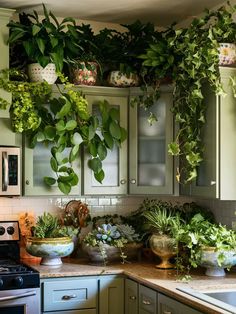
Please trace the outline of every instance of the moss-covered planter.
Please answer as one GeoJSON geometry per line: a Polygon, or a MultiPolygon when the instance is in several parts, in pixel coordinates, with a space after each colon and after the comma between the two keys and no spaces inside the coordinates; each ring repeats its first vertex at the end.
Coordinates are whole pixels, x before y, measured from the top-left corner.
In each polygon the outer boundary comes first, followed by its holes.
{"type": "Polygon", "coordinates": [[[40,238],[28,237],[26,243],[26,251],[33,256],[42,257],[41,263],[42,265],[53,266],[61,265],[62,264],[61,257],[63,257],[67,256],[71,254],[74,248],[74,244],[73,240],[69,237],[49,238],[40,238]]]}

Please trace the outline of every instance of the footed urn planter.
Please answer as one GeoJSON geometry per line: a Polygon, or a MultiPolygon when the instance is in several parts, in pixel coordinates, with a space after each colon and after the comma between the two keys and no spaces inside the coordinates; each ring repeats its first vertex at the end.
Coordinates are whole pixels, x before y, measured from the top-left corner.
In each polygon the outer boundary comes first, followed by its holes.
{"type": "Polygon", "coordinates": [[[225,276],[225,268],[229,268],[235,265],[236,265],[236,251],[230,250],[232,251],[223,250],[215,251],[215,247],[208,247],[210,248],[206,248],[202,249],[200,265],[206,268],[206,270],[205,274],[208,276],[218,277],[219,276],[225,276]]]}
{"type": "Polygon", "coordinates": [[[176,240],[166,235],[153,234],[150,238],[149,241],[150,247],[153,253],[158,256],[161,260],[161,262],[155,267],[162,269],[170,269],[176,267],[168,260],[173,257],[177,254],[177,247],[176,240]]]}
{"type": "Polygon", "coordinates": [[[61,258],[67,256],[71,254],[74,248],[74,244],[73,240],[69,237],[49,238],[42,238],[28,237],[26,243],[26,251],[33,256],[42,257],[41,264],[41,265],[52,266],[58,266],[62,264],[61,258]]]}

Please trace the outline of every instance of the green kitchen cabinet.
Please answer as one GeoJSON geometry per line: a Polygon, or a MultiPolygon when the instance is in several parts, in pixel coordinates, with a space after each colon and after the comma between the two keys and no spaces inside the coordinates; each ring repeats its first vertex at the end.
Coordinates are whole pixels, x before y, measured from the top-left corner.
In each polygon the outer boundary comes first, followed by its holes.
{"type": "Polygon", "coordinates": [[[202,313],[194,309],[175,300],[160,293],[158,293],[158,314],[198,314],[202,314],[202,313]]]}
{"type": "MultiPolygon", "coordinates": [[[[157,117],[158,121],[150,125],[147,120],[147,112],[140,106],[130,106],[130,110],[129,115],[130,119],[129,148],[129,194],[173,194],[174,190],[173,169],[173,157],[168,154],[167,146],[173,139],[173,116],[171,112],[173,101],[173,87],[164,84],[160,89],[160,97],[151,108],[151,110],[157,117]]],[[[138,95],[139,91],[138,89],[131,89],[131,100],[138,95]]]]}
{"type": "Polygon", "coordinates": [[[96,277],[87,277],[82,277],[54,278],[45,279],[41,280],[41,306],[42,304],[41,312],[51,314],[55,313],[62,314],[97,314],[98,294],[98,285],[96,277]]]}
{"type": "Polygon", "coordinates": [[[0,135],[1,133],[0,142],[0,146],[16,146],[21,147],[22,145],[22,138],[21,134],[15,133],[13,131],[11,126],[11,122],[10,118],[0,118],[0,135]]]}
{"type": "Polygon", "coordinates": [[[125,314],[138,314],[138,283],[132,280],[127,278],[126,280],[125,278],[125,314]]]}
{"type": "MultiPolygon", "coordinates": [[[[102,184],[95,180],[93,173],[88,166],[89,155],[85,151],[84,166],[84,195],[93,194],[109,194],[113,195],[118,194],[127,194],[127,184],[128,180],[127,165],[127,140],[121,144],[121,147],[114,147],[112,151],[108,151],[107,157],[103,162],[103,168],[105,173],[105,177],[102,184]]],[[[83,92],[89,103],[89,109],[94,115],[98,115],[97,110],[99,101],[107,100],[111,106],[119,110],[120,116],[120,125],[127,130],[128,122],[127,123],[128,99],[128,90],[125,89],[103,87],[83,88],[83,92]]]]}
{"type": "Polygon", "coordinates": [[[150,288],[140,284],[139,287],[139,314],[158,314],[158,312],[157,305],[158,307],[157,300],[157,292],[154,290],[150,288]]]}
{"type": "Polygon", "coordinates": [[[115,276],[102,276],[99,280],[99,314],[123,314],[124,312],[124,278],[120,278],[115,276]]]}
{"type": "Polygon", "coordinates": [[[226,96],[216,96],[206,85],[203,90],[204,101],[207,107],[206,123],[203,130],[204,152],[203,157],[203,161],[198,169],[198,175],[196,181],[189,186],[183,187],[180,194],[187,194],[191,196],[198,196],[208,198],[216,198],[222,200],[236,200],[236,168],[235,164],[236,156],[236,100],[233,94],[230,84],[230,76],[235,77],[236,73],[236,69],[234,68],[220,67],[221,80],[226,96]]]}

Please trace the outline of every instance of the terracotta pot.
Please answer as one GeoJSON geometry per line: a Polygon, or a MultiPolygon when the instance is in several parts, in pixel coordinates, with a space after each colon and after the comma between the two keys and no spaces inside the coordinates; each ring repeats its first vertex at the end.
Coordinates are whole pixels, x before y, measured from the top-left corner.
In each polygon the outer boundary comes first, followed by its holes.
{"type": "Polygon", "coordinates": [[[127,87],[138,86],[139,84],[139,78],[137,74],[133,73],[128,74],[120,72],[121,71],[111,71],[108,77],[108,83],[110,86],[119,87],[127,87]]]}
{"type": "Polygon", "coordinates": [[[74,68],[71,70],[72,74],[73,83],[76,85],[87,85],[92,86],[96,84],[97,78],[97,63],[95,62],[90,62],[84,63],[86,62],[81,62],[79,67],[78,68],[74,68]],[[88,63],[89,67],[87,65],[88,63]]]}
{"type": "Polygon", "coordinates": [[[50,63],[44,68],[38,63],[28,64],[28,74],[31,82],[41,82],[45,81],[50,84],[54,84],[56,82],[57,78],[56,69],[55,64],[51,63],[50,63]]]}

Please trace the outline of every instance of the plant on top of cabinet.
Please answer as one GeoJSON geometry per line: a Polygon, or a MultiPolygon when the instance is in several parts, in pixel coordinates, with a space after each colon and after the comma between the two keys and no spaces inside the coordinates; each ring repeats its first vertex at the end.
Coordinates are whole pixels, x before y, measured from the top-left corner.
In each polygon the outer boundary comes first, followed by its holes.
{"type": "MultiPolygon", "coordinates": [[[[9,42],[12,46],[11,50],[11,61],[16,67],[16,62],[22,69],[22,65],[38,63],[44,69],[52,63],[55,64],[49,70],[51,77],[53,74],[53,68],[57,71],[62,71],[63,67],[64,51],[64,46],[69,44],[67,42],[68,36],[65,31],[68,26],[68,32],[71,32],[70,26],[75,25],[74,19],[68,17],[64,19],[60,24],[52,12],[48,12],[44,4],[43,6],[44,14],[43,20],[41,21],[36,11],[31,14],[23,13],[19,15],[19,22],[11,21],[7,25],[10,30],[9,42]],[[22,58],[23,55],[25,59],[19,58],[18,52],[19,52],[22,58]]],[[[48,83],[55,83],[52,80],[48,83]]],[[[36,77],[32,80],[35,81],[36,77]]],[[[43,79],[47,79],[44,76],[43,79]]]]}
{"type": "MultiPolygon", "coordinates": [[[[218,51],[219,45],[217,41],[218,37],[214,31],[216,26],[217,33],[221,29],[223,32],[222,24],[218,22],[220,16],[228,15],[228,11],[226,7],[222,7],[216,12],[206,12],[205,16],[201,18],[193,20],[189,28],[173,31],[172,36],[169,37],[169,43],[175,53],[176,59],[173,75],[176,85],[174,96],[174,103],[173,112],[177,123],[179,123],[179,129],[175,141],[169,144],[169,153],[175,156],[181,156],[181,167],[177,171],[176,177],[179,182],[184,183],[192,182],[197,176],[197,167],[200,165],[204,148],[202,140],[202,128],[205,123],[206,111],[207,109],[203,100],[202,87],[207,81],[215,93],[219,95],[224,94],[220,80],[218,51]],[[217,17],[217,19],[212,19],[212,17],[217,17]]],[[[233,30],[232,26],[228,33],[233,30]]],[[[232,22],[232,17],[228,16],[232,22]]]]}
{"type": "MultiPolygon", "coordinates": [[[[73,168],[73,163],[78,156],[81,144],[85,147],[91,157],[87,163],[93,172],[96,180],[101,183],[105,176],[102,166],[102,161],[107,157],[107,150],[112,150],[114,146],[120,146],[122,142],[126,139],[127,133],[125,129],[120,126],[119,119],[119,112],[116,108],[112,108],[106,100],[99,102],[100,120],[89,112],[88,103],[80,91],[73,90],[73,85],[68,83],[61,75],[61,79],[64,83],[63,88],[58,88],[59,97],[52,96],[52,90],[47,82],[39,83],[16,82],[10,81],[6,78],[0,80],[0,86],[13,93],[13,101],[11,105],[13,112],[12,124],[15,131],[20,132],[24,132],[29,139],[32,148],[39,142],[52,145],[50,164],[52,169],[55,173],[55,177],[44,177],[45,184],[52,185],[57,183],[60,190],[65,194],[69,194],[72,186],[77,185],[79,179],[73,168]]],[[[4,71],[5,74],[9,72],[4,71]]]]}

